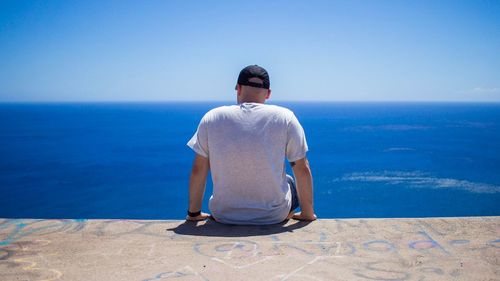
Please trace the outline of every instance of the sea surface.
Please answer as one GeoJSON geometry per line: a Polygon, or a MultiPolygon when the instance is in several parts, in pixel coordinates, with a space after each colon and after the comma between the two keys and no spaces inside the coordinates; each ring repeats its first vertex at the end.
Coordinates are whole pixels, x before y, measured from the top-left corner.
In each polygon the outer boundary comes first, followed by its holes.
{"type": "MultiPolygon", "coordinates": [[[[221,103],[0,103],[0,218],[110,218],[133,219],[183,219],[187,208],[189,171],[194,154],[186,145],[205,112],[221,103]]],[[[313,171],[315,208],[319,218],[485,216],[500,215],[500,104],[466,103],[276,103],[293,110],[305,129],[310,150],[308,156],[313,171]]],[[[209,180],[204,202],[204,210],[208,212],[207,203],[212,188],[209,180]]]]}

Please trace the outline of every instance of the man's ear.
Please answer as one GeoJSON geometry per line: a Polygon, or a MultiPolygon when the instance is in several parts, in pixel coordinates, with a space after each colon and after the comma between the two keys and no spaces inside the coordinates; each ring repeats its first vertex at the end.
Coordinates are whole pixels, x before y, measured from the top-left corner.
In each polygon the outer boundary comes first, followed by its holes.
{"type": "Polygon", "coordinates": [[[269,99],[271,95],[271,89],[268,89],[268,91],[266,95],[265,99],[269,99]]]}
{"type": "Polygon", "coordinates": [[[237,90],[237,95],[240,95],[241,93],[241,85],[237,84],[235,87],[236,92],[237,90]]]}

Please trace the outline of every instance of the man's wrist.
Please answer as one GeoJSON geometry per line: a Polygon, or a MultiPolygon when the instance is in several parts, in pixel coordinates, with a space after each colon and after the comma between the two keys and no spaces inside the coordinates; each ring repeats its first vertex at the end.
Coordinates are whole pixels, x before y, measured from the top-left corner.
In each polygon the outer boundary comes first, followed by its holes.
{"type": "Polygon", "coordinates": [[[188,209],[187,213],[189,217],[196,217],[200,215],[201,215],[201,210],[194,212],[190,212],[188,209]]]}
{"type": "Polygon", "coordinates": [[[312,207],[310,208],[301,208],[301,213],[304,215],[309,216],[313,216],[315,213],[313,208],[312,207]]]}

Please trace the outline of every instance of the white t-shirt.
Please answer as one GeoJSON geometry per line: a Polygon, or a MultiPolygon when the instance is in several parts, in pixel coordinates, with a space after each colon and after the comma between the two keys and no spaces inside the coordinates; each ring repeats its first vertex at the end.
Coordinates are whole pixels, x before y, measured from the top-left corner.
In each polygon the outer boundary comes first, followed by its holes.
{"type": "Polygon", "coordinates": [[[281,222],[287,217],[291,206],[291,192],[285,177],[285,157],[291,162],[304,158],[308,149],[304,132],[302,127],[292,111],[282,107],[258,103],[243,103],[238,105],[224,106],[210,110],[202,119],[195,134],[187,144],[198,154],[209,159],[213,185],[213,193],[209,202],[209,209],[216,220],[223,223],[236,224],[272,224],[281,222]]]}

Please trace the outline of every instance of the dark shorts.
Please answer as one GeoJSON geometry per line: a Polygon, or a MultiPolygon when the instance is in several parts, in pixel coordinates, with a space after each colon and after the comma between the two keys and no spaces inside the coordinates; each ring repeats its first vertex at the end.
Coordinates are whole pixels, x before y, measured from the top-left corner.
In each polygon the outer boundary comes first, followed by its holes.
{"type": "Polygon", "coordinates": [[[290,212],[292,212],[299,207],[299,203],[297,191],[295,181],[293,177],[287,174],[286,176],[288,184],[289,184],[291,191],[292,198],[292,202],[290,212]]]}

